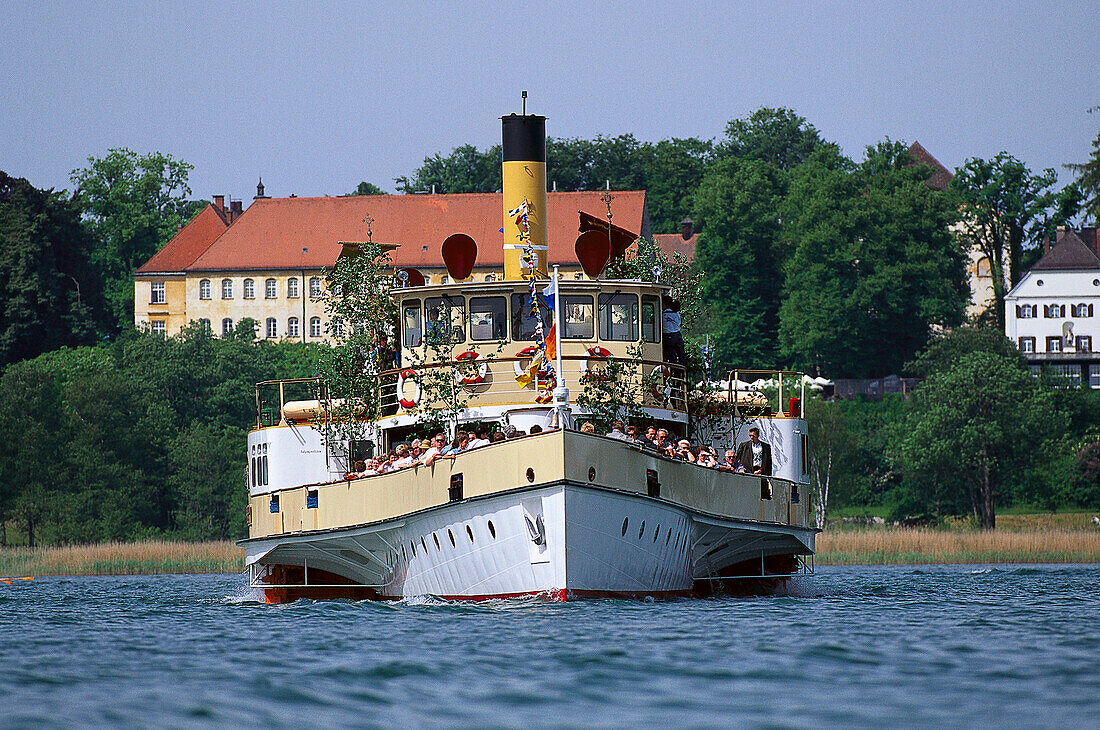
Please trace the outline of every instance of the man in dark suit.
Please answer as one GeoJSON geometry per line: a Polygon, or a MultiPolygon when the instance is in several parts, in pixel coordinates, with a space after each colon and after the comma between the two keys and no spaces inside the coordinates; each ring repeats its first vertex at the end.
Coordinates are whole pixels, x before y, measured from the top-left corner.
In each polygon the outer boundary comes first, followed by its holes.
{"type": "Polygon", "coordinates": [[[759,436],[760,432],[757,427],[751,427],[749,431],[749,440],[741,443],[737,451],[737,460],[751,473],[766,476],[772,476],[772,459],[771,448],[769,444],[760,440],[759,436]]]}

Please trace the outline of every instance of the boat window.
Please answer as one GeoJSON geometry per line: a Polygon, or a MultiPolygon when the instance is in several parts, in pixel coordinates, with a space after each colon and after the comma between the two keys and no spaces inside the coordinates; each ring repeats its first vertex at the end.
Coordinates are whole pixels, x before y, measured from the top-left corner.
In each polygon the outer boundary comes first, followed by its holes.
{"type": "Polygon", "coordinates": [[[566,295],[562,297],[563,303],[564,339],[594,339],[595,331],[593,296],[581,295],[566,295]]]}
{"type": "Polygon", "coordinates": [[[507,338],[507,299],[501,295],[492,297],[474,297],[470,299],[470,339],[476,341],[499,340],[507,338]]]}
{"type": "Polygon", "coordinates": [[[643,296],[641,308],[641,323],[642,337],[643,341],[651,343],[656,343],[660,342],[661,329],[661,319],[660,298],[655,296],[643,296]]]}
{"type": "Polygon", "coordinates": [[[402,302],[402,342],[404,347],[416,347],[420,345],[422,337],[421,324],[421,313],[420,300],[406,300],[402,302]]]}
{"type": "MultiPolygon", "coordinates": [[[[518,293],[512,295],[511,301],[512,311],[512,340],[517,341],[531,341],[535,339],[534,335],[537,320],[532,311],[529,293],[518,293]]],[[[538,309],[543,321],[543,334],[547,334],[552,324],[551,311],[545,299],[539,294],[538,301],[538,309]]]]}
{"type": "Polygon", "coordinates": [[[432,297],[425,300],[426,333],[429,339],[428,345],[465,342],[465,300],[462,296],[432,297]]]}
{"type": "Polygon", "coordinates": [[[600,339],[611,341],[637,341],[639,317],[637,296],[632,294],[599,294],[599,315],[600,339]]]}
{"type": "Polygon", "coordinates": [[[265,453],[261,458],[261,483],[265,486],[269,485],[268,470],[268,457],[265,453]]]}

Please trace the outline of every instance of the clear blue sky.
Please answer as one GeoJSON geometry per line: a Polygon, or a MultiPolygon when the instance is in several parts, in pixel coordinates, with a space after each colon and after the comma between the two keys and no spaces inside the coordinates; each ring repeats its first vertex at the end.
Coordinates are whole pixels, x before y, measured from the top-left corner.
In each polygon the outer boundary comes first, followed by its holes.
{"type": "Polygon", "coordinates": [[[852,156],[883,137],[920,142],[949,168],[1005,149],[1036,169],[1055,166],[1062,182],[1070,178],[1061,165],[1085,160],[1100,123],[1100,113],[1085,113],[1100,100],[1100,6],[1093,2],[961,3],[957,2],[665,3],[628,2],[482,3],[356,2],[352,3],[14,2],[0,6],[0,169],[43,187],[70,187],[69,172],[113,147],[166,152],[195,165],[190,184],[197,199],[220,193],[251,200],[260,173],[271,196],[343,194],[365,179],[393,191],[393,177],[413,172],[425,156],[469,142],[483,148],[499,140],[499,116],[519,109],[519,92],[529,90],[529,111],[546,114],[550,136],[588,138],[629,132],[641,139],[721,136],[726,122],[764,106],[791,106],[852,156]]]}

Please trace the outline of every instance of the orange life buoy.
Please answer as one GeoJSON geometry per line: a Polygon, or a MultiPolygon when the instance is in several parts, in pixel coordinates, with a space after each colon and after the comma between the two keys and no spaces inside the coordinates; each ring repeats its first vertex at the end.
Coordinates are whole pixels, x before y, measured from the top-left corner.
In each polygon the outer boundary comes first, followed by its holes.
{"type": "Polygon", "coordinates": [[[604,348],[599,346],[595,346],[587,349],[587,354],[589,355],[589,359],[582,364],[580,371],[582,375],[586,374],[591,368],[590,363],[593,360],[605,360],[612,356],[610,352],[604,348]]]}
{"type": "MultiPolygon", "coordinates": [[[[475,376],[462,376],[461,372],[456,374],[456,378],[462,385],[473,385],[483,382],[487,374],[488,370],[487,363],[482,361],[475,376]]],[[[461,353],[456,357],[456,361],[460,363],[468,361],[475,361],[478,357],[478,353],[468,350],[461,353]]]]}
{"type": "Polygon", "coordinates": [[[422,389],[420,385],[416,380],[416,372],[412,369],[405,369],[399,375],[396,388],[397,395],[402,408],[407,409],[414,408],[422,397],[422,389]],[[414,379],[415,387],[414,393],[412,399],[407,399],[404,392],[406,381],[410,378],[414,379]]]}

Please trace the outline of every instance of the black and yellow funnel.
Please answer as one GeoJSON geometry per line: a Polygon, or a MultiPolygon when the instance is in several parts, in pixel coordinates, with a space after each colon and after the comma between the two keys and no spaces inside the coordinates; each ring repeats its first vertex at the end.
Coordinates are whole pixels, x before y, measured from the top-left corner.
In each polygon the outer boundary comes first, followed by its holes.
{"type": "Polygon", "coordinates": [[[547,240],[545,116],[512,114],[502,117],[502,181],[504,225],[504,248],[505,280],[515,280],[547,276],[548,246],[547,240]]]}

